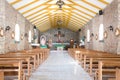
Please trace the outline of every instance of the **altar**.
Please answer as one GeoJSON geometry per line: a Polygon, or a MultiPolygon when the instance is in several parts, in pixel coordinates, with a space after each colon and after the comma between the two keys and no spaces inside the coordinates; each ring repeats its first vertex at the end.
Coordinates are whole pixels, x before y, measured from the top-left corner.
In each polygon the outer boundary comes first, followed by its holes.
{"type": "Polygon", "coordinates": [[[64,50],[67,45],[69,45],[69,43],[52,43],[55,49],[60,50],[64,50]]]}

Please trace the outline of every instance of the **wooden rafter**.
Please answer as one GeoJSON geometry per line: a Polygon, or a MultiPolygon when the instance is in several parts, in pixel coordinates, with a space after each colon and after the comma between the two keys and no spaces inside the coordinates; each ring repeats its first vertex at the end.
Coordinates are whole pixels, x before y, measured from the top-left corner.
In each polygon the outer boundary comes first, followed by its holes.
{"type": "Polygon", "coordinates": [[[94,4],[89,2],[86,0],[79,0],[82,1],[87,4],[99,10],[101,10],[103,9],[94,4]]]}
{"type": "Polygon", "coordinates": [[[35,0],[27,4],[16,9],[16,10],[20,10],[26,7],[35,3],[39,1],[40,0],[35,0]]]}
{"type": "Polygon", "coordinates": [[[35,24],[44,20],[48,19],[48,16],[44,18],[36,21],[31,23],[35,24]]]}
{"type": "Polygon", "coordinates": [[[97,0],[100,2],[106,5],[110,4],[104,0],[97,0]]]}
{"type": "Polygon", "coordinates": [[[74,23],[83,25],[85,24],[80,21],[79,22],[75,20],[72,19],[70,22],[71,23],[72,22],[76,22],[74,23]]]}
{"type": "Polygon", "coordinates": [[[45,15],[49,14],[45,11],[45,12],[39,14],[35,16],[33,14],[34,17],[27,19],[31,21],[32,20],[36,18],[37,18],[43,14],[47,14],[45,15]]]}
{"type": "Polygon", "coordinates": [[[82,8],[92,13],[96,14],[98,13],[90,9],[83,6],[76,3],[71,0],[68,1],[72,3],[73,3],[73,4],[82,8]]]}
{"type": "Polygon", "coordinates": [[[73,14],[74,13],[75,14],[82,17],[83,18],[87,20],[90,20],[90,18],[88,18],[79,14],[75,12],[71,13],[73,14]]]}
{"type": "Polygon", "coordinates": [[[24,17],[28,18],[33,15],[38,13],[43,10],[47,9],[49,6],[46,7],[40,10],[33,12],[33,13],[26,16],[24,17]]]}
{"type": "Polygon", "coordinates": [[[20,2],[21,1],[23,0],[14,0],[16,1],[9,3],[12,5],[14,5],[20,2]]]}
{"type": "Polygon", "coordinates": [[[39,6],[43,6],[49,2],[51,2],[51,0],[49,0],[43,4],[41,4],[28,10],[24,12],[21,13],[24,14],[25,14],[35,9],[41,7],[39,6]]]}

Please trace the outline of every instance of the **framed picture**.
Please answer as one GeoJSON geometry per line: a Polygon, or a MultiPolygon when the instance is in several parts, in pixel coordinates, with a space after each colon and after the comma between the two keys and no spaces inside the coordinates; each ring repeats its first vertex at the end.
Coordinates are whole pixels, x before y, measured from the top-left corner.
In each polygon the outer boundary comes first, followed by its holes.
{"type": "Polygon", "coordinates": [[[96,41],[98,39],[98,35],[96,33],[95,37],[96,41]]]}
{"type": "Polygon", "coordinates": [[[21,34],[21,40],[25,39],[24,38],[24,34],[21,34]]]}
{"type": "Polygon", "coordinates": [[[106,39],[108,36],[108,34],[106,30],[104,33],[104,38],[106,39]]]}
{"type": "Polygon", "coordinates": [[[116,28],[115,31],[115,36],[119,36],[120,34],[120,29],[118,28],[116,28]]]}
{"type": "Polygon", "coordinates": [[[2,26],[0,29],[0,36],[3,37],[4,32],[2,26]]]}
{"type": "Polygon", "coordinates": [[[15,32],[13,30],[11,36],[13,40],[15,37],[15,32]]]}

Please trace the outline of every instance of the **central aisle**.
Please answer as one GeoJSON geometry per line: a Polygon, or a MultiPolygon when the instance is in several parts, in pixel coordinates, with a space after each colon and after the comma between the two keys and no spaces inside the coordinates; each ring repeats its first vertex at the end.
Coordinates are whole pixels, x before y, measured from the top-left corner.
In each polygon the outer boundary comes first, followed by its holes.
{"type": "Polygon", "coordinates": [[[32,75],[29,80],[92,80],[88,74],[81,68],[81,66],[76,63],[75,60],[72,59],[69,55],[67,51],[52,51],[51,50],[50,55],[46,61],[41,65],[40,66],[32,75]]]}

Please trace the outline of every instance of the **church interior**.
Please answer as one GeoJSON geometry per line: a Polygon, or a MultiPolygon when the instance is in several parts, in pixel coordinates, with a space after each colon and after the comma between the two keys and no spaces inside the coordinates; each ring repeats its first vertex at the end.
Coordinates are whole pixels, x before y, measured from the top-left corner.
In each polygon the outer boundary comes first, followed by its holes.
{"type": "Polygon", "coordinates": [[[120,0],[0,0],[0,80],[120,80],[120,0]]]}

